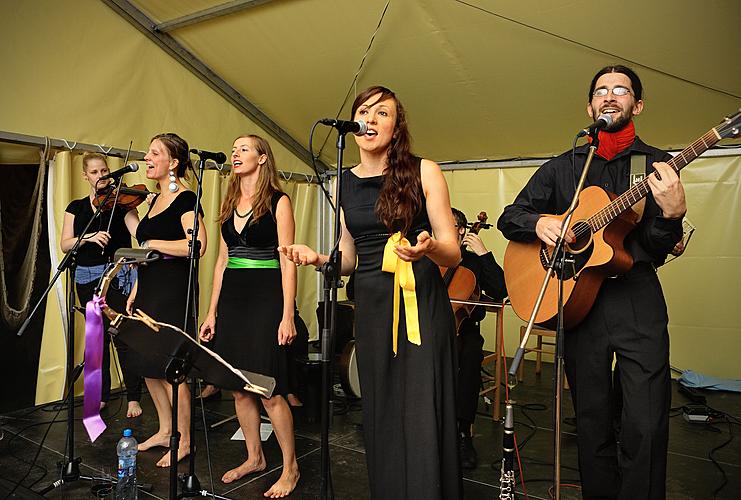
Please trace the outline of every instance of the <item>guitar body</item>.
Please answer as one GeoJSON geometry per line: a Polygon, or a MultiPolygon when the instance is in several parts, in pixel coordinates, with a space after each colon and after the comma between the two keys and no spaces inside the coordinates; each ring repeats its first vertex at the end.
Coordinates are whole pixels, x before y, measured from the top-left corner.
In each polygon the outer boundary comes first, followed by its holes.
{"type": "MultiPolygon", "coordinates": [[[[578,234],[577,241],[567,246],[567,260],[574,259],[574,264],[566,264],[564,274],[564,324],[567,329],[572,328],[582,321],[592,306],[602,283],[607,277],[626,272],[632,267],[633,259],[623,247],[624,237],[636,226],[638,215],[631,210],[626,210],[605,227],[593,233],[584,221],[610,203],[616,196],[596,186],[589,186],[582,191],[570,227],[578,234]]],[[[547,263],[553,249],[541,241],[537,240],[527,243],[511,241],[507,246],[504,262],[504,271],[510,299],[514,312],[525,321],[529,320],[546,274],[547,263]]],[[[558,307],[558,272],[552,276],[548,284],[541,307],[535,319],[535,323],[555,329],[558,307]]],[[[566,214],[554,217],[563,220],[566,214]]]]}

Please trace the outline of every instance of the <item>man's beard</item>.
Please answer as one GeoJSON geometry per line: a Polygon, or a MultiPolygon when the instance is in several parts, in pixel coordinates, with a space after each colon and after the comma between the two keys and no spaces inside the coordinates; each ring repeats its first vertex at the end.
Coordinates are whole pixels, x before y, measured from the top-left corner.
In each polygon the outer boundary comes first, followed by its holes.
{"type": "MultiPolygon", "coordinates": [[[[631,105],[629,108],[625,108],[618,113],[613,113],[609,114],[613,120],[611,124],[603,129],[604,131],[609,132],[615,132],[620,130],[623,128],[631,121],[633,108],[631,105]]],[[[592,107],[593,115],[598,118],[602,113],[592,107]]]]}

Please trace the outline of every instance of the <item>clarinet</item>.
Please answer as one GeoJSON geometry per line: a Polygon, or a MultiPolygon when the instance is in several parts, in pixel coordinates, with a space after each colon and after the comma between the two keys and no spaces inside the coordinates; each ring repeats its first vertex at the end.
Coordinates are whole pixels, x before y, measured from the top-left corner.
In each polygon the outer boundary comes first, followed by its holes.
{"type": "Polygon", "coordinates": [[[514,422],[512,401],[508,400],[505,405],[505,412],[503,442],[503,450],[500,481],[500,500],[515,500],[515,482],[514,459],[515,444],[514,437],[514,422]]]}

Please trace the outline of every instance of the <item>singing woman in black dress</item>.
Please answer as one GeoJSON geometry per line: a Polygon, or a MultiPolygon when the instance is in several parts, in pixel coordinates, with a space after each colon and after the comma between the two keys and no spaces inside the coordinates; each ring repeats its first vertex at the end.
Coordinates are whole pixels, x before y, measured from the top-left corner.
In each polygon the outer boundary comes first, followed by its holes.
{"type": "MultiPolygon", "coordinates": [[[[127,248],[131,246],[131,238],[136,232],[139,220],[136,209],[126,210],[117,207],[113,210],[103,210],[98,219],[88,228],[88,232],[81,241],[76,260],[75,287],[80,305],[84,308],[87,302],[91,300],[99,280],[118,248],[127,248]]],[[[99,153],[88,153],[83,158],[83,176],[90,186],[89,196],[70,202],[65,211],[60,246],[63,252],[68,253],[97,210],[93,202],[96,197],[96,190],[105,188],[110,181],[99,182],[100,178],[109,173],[106,157],[99,153]]],[[[142,383],[140,376],[133,371],[127,356],[129,352],[125,345],[115,342],[121,364],[128,402],[127,417],[131,418],[140,416],[142,412],[140,404],[142,383]]],[[[133,281],[132,273],[125,269],[112,282],[105,300],[115,310],[122,310],[133,281]]],[[[105,333],[102,363],[102,381],[101,408],[109,401],[111,381],[110,366],[110,347],[111,337],[105,333]]],[[[104,316],[104,322],[107,328],[109,320],[104,316]]]]}
{"type": "MultiPolygon", "coordinates": [[[[294,238],[295,226],[290,200],[280,189],[274,158],[268,142],[255,134],[236,138],[232,150],[232,171],[230,183],[220,212],[221,238],[219,254],[215,265],[212,292],[209,311],[200,331],[200,338],[205,342],[214,341],[213,349],[235,367],[273,377],[277,382],[271,399],[260,399],[271,421],[283,455],[283,470],[281,476],[264,495],[269,498],[281,498],[290,494],[298,483],[299,473],[296,457],[292,414],[285,398],[289,390],[287,345],[296,337],[294,318],[296,287],[296,267],[277,252],[278,245],[292,245],[294,238]]],[[[266,468],[260,437],[260,413],[258,397],[245,391],[233,391],[236,411],[244,436],[248,454],[247,461],[223,474],[222,482],[229,483],[266,468]]]]}
{"type": "MultiPolygon", "coordinates": [[[[360,151],[360,164],[343,172],[341,202],[342,232],[340,246],[342,253],[342,273],[348,276],[355,268],[355,330],[358,366],[362,397],[364,436],[372,499],[395,499],[455,500],[462,495],[458,456],[455,392],[455,326],[449,299],[438,266],[455,266],[461,258],[445,180],[438,165],[431,161],[414,157],[410,152],[410,139],[403,107],[392,91],[383,87],[371,87],[358,95],[352,107],[353,119],[367,122],[369,132],[355,139],[360,151]],[[398,285],[411,263],[415,282],[403,293],[398,285]]],[[[303,245],[292,245],[278,250],[298,265],[322,265],[328,258],[303,245]]]]}
{"type": "MultiPolygon", "coordinates": [[[[167,133],[154,136],[144,159],[147,167],[146,176],[158,182],[160,192],[154,199],[147,214],[140,222],[136,235],[141,247],[156,250],[164,254],[165,258],[139,267],[137,284],[127,303],[127,312],[140,309],[155,320],[177,326],[195,335],[195,322],[192,318],[184,325],[188,285],[189,264],[187,259],[189,252],[188,230],[192,228],[195,212],[196,195],[183,184],[182,179],[191,165],[187,142],[175,134],[167,133]]],[[[168,361],[167,357],[153,354],[159,350],[153,348],[151,353],[136,352],[137,369],[144,377],[158,415],[159,429],[154,435],[138,445],[140,452],[158,446],[168,447],[172,429],[171,421],[172,413],[169,384],[165,378],[165,368],[168,361]]],[[[190,392],[186,383],[179,385],[178,430],[181,436],[178,452],[178,461],[187,456],[190,446],[190,392]]],[[[141,323],[130,321],[123,328],[134,328],[150,336],[153,345],[163,338],[141,323]]],[[[206,249],[206,233],[199,206],[200,229],[198,237],[201,257],[206,249]]],[[[170,464],[170,454],[166,453],[156,465],[167,468],[170,464]]],[[[120,334],[125,339],[125,329],[120,334]]],[[[191,315],[198,313],[191,310],[191,315]]]]}

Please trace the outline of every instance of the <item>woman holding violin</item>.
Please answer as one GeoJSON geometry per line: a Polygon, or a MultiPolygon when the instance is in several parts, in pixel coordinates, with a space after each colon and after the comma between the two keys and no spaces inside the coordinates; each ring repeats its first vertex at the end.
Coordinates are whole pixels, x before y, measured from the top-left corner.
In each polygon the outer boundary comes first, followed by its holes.
{"type": "MultiPolygon", "coordinates": [[[[82,240],[78,251],[75,284],[78,299],[82,307],[92,298],[96,285],[117,249],[131,247],[131,238],[136,232],[139,220],[136,208],[114,207],[112,203],[102,210],[98,220],[94,222],[82,240]]],[[[90,192],[88,196],[70,202],[65,211],[60,247],[65,254],[72,249],[77,239],[95,213],[100,202],[105,196],[99,197],[97,191],[108,187],[108,181],[99,182],[100,178],[110,172],[104,155],[97,153],[90,153],[83,156],[82,176],[90,185],[90,192]]],[[[137,417],[143,412],[140,405],[141,391],[141,378],[132,370],[127,355],[126,347],[115,342],[121,364],[128,402],[127,417],[137,417]]],[[[109,289],[106,300],[114,309],[123,310],[134,279],[129,272],[121,272],[109,289]]],[[[103,335],[104,343],[102,367],[102,384],[101,407],[105,406],[110,397],[111,376],[110,371],[110,335],[103,335]]],[[[113,200],[114,196],[109,196],[107,200],[113,200]]],[[[109,321],[105,318],[106,328],[109,321]]]]}
{"type": "MultiPolygon", "coordinates": [[[[484,340],[480,332],[480,323],[487,313],[483,307],[478,306],[467,312],[468,316],[459,323],[457,341],[458,353],[458,392],[457,411],[461,466],[465,469],[474,469],[477,465],[477,455],[472,443],[472,428],[477,411],[481,381],[481,363],[484,357],[483,350],[484,340]]],[[[458,241],[461,246],[462,261],[459,265],[472,273],[478,288],[484,291],[488,296],[496,301],[500,301],[507,296],[503,270],[496,261],[492,253],[486,247],[478,234],[479,230],[487,227],[485,212],[480,213],[478,221],[470,224],[470,230],[465,214],[456,208],[452,208],[458,232],[458,241]]],[[[449,290],[452,299],[454,293],[449,290]]],[[[464,300],[472,299],[467,296],[464,300]]]]}
{"type": "MultiPolygon", "coordinates": [[[[352,120],[365,120],[369,128],[365,135],[354,137],[360,151],[360,164],[342,172],[341,214],[342,232],[339,245],[342,252],[341,274],[348,275],[355,269],[355,330],[359,377],[362,394],[363,425],[371,498],[387,500],[403,499],[454,500],[462,497],[456,426],[454,320],[448,295],[438,265],[453,266],[461,259],[445,179],[437,163],[414,156],[410,150],[411,139],[403,107],[394,93],[385,87],[376,86],[359,93],[352,106],[352,120]],[[401,281],[406,285],[402,294],[401,281]]],[[[279,251],[298,265],[323,265],[329,258],[303,245],[279,246],[279,251]]]]}

